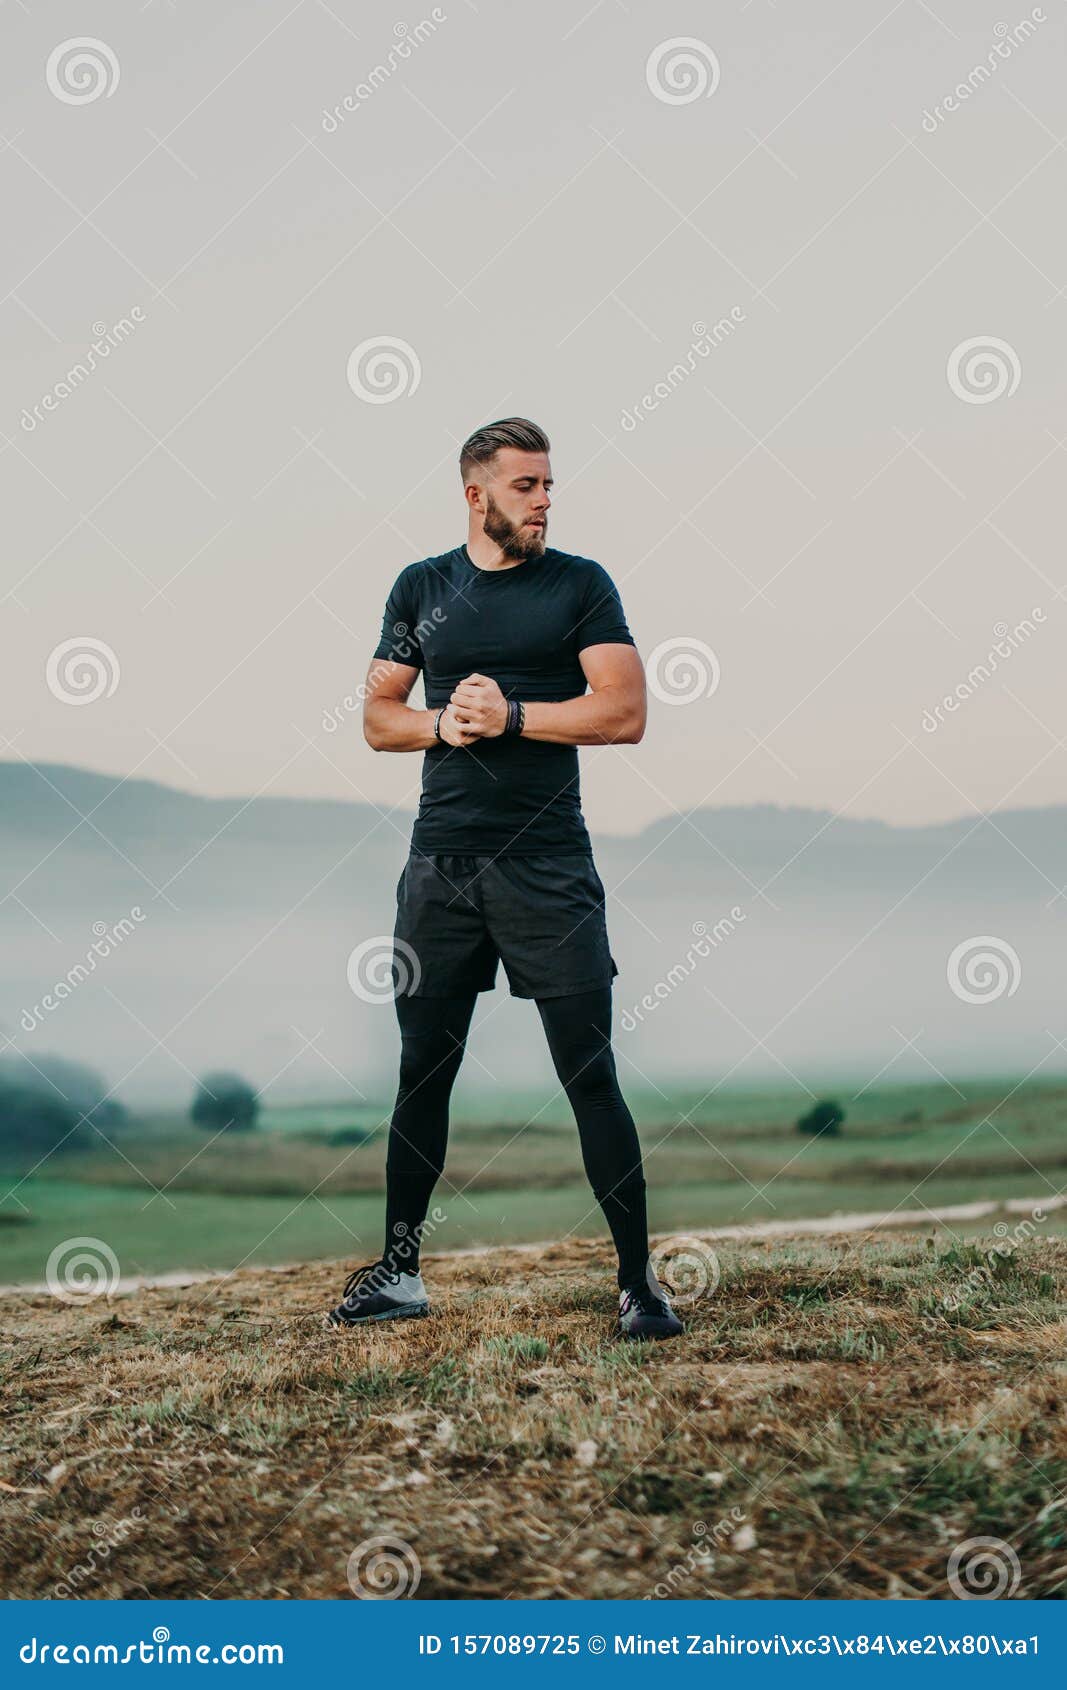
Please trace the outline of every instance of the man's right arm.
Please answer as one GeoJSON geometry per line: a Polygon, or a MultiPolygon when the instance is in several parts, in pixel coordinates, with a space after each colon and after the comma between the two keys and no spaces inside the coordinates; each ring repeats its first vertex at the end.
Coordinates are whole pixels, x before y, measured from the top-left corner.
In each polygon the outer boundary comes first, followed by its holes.
{"type": "MultiPolygon", "coordinates": [[[[433,724],[438,711],[431,709],[417,710],[406,703],[420,671],[416,666],[376,658],[372,660],[367,676],[363,719],[364,737],[374,750],[398,752],[424,751],[438,743],[433,724]]],[[[441,738],[452,746],[464,746],[474,743],[477,736],[463,733],[455,719],[453,710],[450,704],[441,719],[441,738]]]]}
{"type": "MultiPolygon", "coordinates": [[[[424,670],[418,598],[413,568],[400,572],[387,598],[379,643],[372,659],[365,686],[364,737],[372,749],[396,752],[426,751],[438,742],[433,728],[437,710],[412,708],[406,703],[420,671],[424,670]]],[[[455,718],[453,707],[449,705],[440,723],[441,738],[453,747],[472,744],[476,736],[464,733],[455,718]]]]}

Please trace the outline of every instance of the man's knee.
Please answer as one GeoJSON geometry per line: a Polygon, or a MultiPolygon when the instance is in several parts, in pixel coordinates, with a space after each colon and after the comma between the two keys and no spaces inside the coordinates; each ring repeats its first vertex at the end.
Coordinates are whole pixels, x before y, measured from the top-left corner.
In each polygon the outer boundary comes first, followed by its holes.
{"type": "Polygon", "coordinates": [[[443,1077],[450,1067],[457,1070],[462,1057],[462,1048],[453,1037],[443,1031],[432,1035],[423,1035],[402,1040],[399,1074],[401,1089],[412,1090],[432,1076],[443,1077]]]}
{"type": "Polygon", "coordinates": [[[570,1096],[597,1103],[615,1099],[618,1094],[617,1074],[610,1045],[606,1042],[591,1050],[588,1045],[555,1053],[555,1064],[558,1077],[570,1096]]]}

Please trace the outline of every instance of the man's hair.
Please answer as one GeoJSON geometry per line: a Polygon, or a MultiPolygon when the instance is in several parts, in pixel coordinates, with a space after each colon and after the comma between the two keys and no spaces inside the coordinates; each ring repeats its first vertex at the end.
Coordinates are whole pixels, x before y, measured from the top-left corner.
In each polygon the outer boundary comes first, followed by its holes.
{"type": "Polygon", "coordinates": [[[460,456],[460,471],[465,486],[484,465],[488,464],[499,450],[509,447],[528,452],[550,452],[550,443],[544,431],[531,421],[520,417],[510,417],[484,426],[473,432],[463,445],[460,456]]]}

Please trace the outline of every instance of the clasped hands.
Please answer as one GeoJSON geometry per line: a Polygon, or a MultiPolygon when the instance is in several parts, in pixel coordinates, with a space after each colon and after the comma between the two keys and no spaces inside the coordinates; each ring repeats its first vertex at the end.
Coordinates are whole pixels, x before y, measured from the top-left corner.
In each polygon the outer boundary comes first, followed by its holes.
{"type": "Polygon", "coordinates": [[[508,716],[507,702],[497,683],[491,678],[474,672],[460,682],[454,690],[440,722],[441,737],[453,746],[468,746],[480,739],[498,737],[506,730],[508,716]]]}

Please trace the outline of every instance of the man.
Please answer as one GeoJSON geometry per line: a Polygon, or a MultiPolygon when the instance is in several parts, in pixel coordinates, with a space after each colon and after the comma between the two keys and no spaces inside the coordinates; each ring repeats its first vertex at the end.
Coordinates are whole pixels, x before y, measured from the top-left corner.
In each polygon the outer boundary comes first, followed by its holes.
{"type": "Polygon", "coordinates": [[[399,1088],[388,1143],[385,1247],[380,1261],[356,1270],[326,1323],[338,1327],[427,1313],[428,1299],[419,1269],[419,1247],[431,1194],[444,1165],[450,1099],[478,994],[492,988],[502,959],[512,996],[535,999],[555,1068],[575,1114],[584,1165],[619,1254],[619,1333],[628,1338],[673,1337],[683,1330],[650,1266],[642,1159],[634,1121],[620,1091],[611,1046],[611,981],[618,971],[608,947],[604,896],[580,806],[577,746],[637,743],[646,725],[644,675],[614,584],[600,564],[546,547],[551,478],[548,437],[527,419],[509,418],[477,430],[462,448],[460,464],[469,521],[467,544],[404,568],[390,593],[367,684],[364,735],[375,751],[424,752],[422,795],[408,860],[399,883],[393,972],[402,1043],[399,1088]],[[427,708],[415,710],[406,702],[421,669],[427,708]]]}

